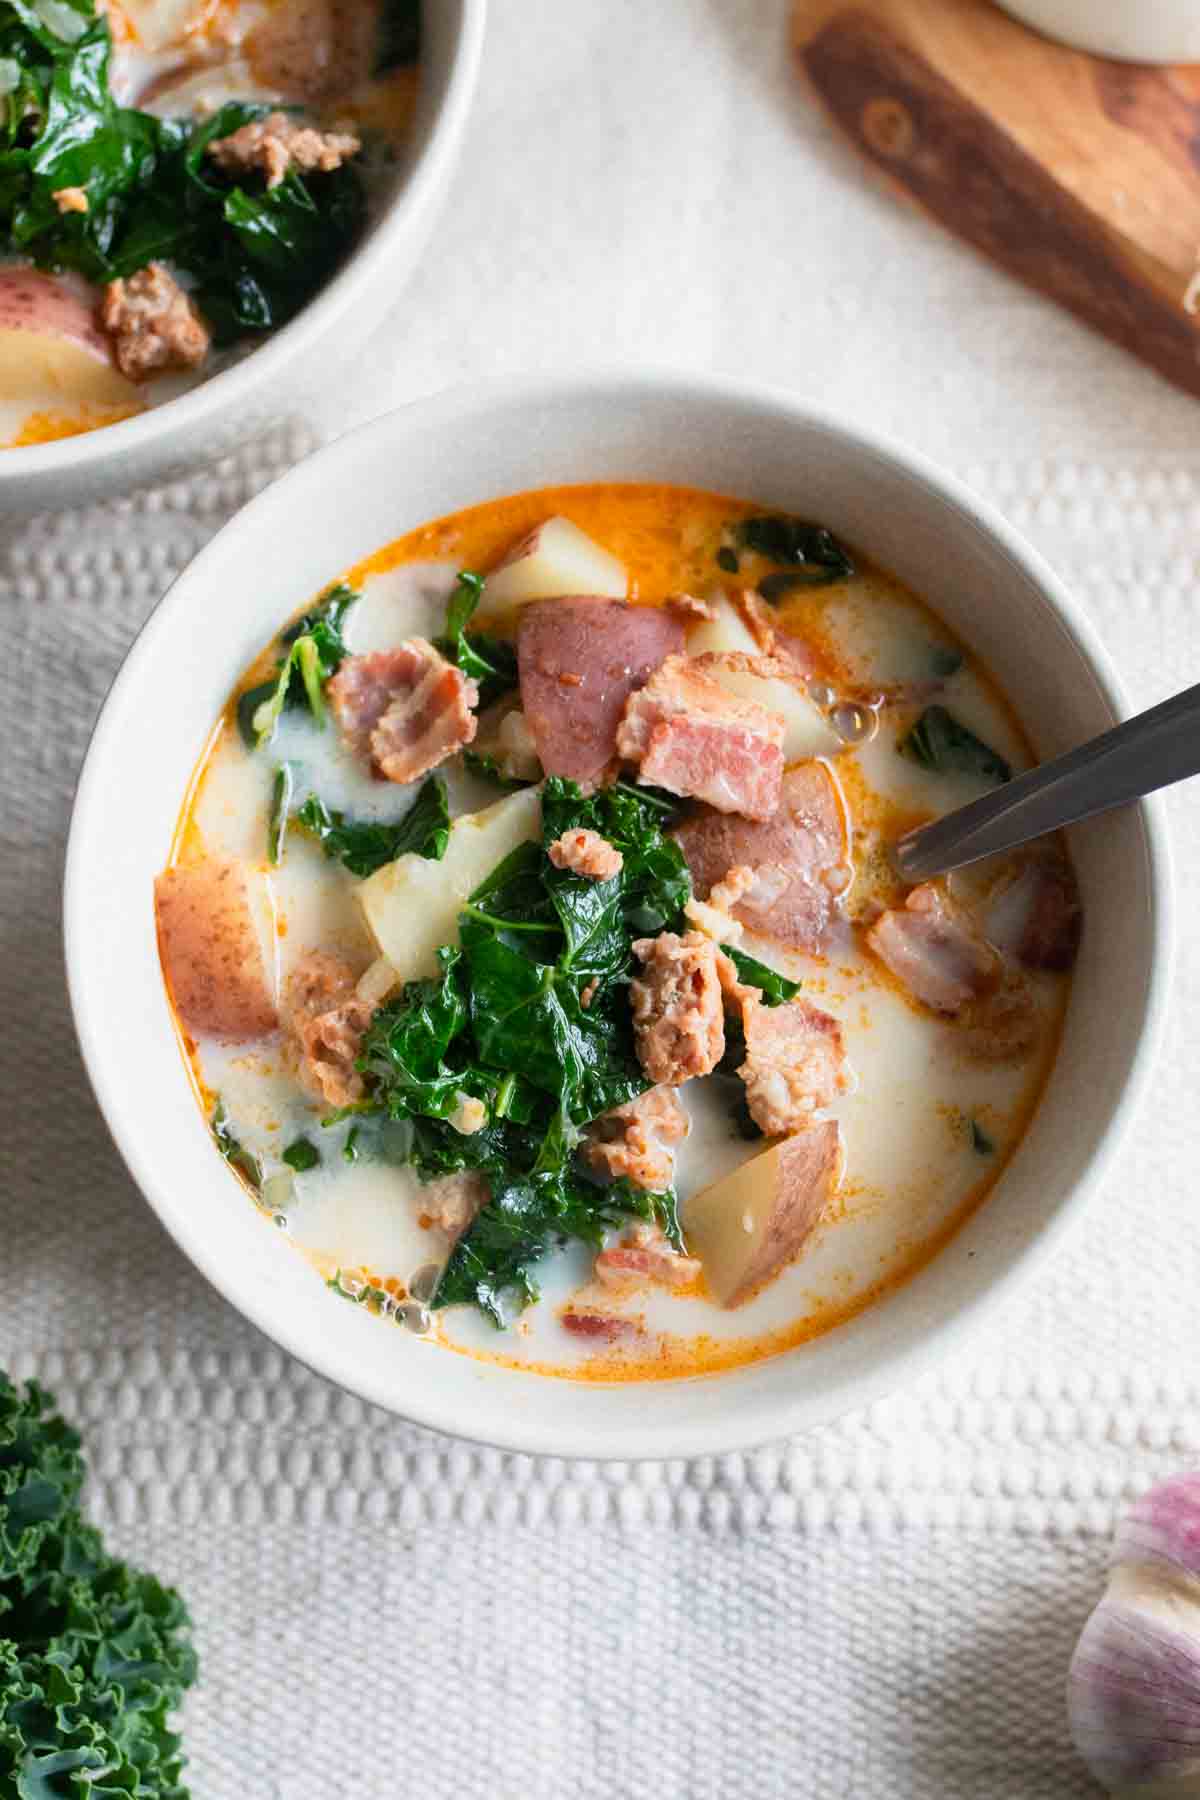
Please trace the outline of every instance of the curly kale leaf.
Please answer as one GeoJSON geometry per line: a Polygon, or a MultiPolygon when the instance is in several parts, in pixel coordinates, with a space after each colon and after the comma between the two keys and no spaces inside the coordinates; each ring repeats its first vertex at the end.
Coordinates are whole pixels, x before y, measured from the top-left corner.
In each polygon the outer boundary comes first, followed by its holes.
{"type": "Polygon", "coordinates": [[[752,517],[744,520],[736,527],[735,535],[741,548],[780,566],[780,572],[765,577],[758,585],[759,594],[771,601],[777,600],[793,589],[825,586],[854,574],[854,566],[844,546],[824,527],[789,517],[776,515],[752,517]]]}
{"type": "Polygon", "coordinates": [[[725,945],[724,950],[734,963],[742,983],[759,988],[766,1005],[773,1006],[783,1004],[795,997],[800,991],[801,984],[784,976],[735,946],[725,945]]]}
{"type": "Polygon", "coordinates": [[[900,753],[921,766],[934,772],[951,772],[973,776],[1000,785],[1011,779],[1012,772],[1010,764],[941,705],[932,705],[924,711],[897,747],[900,753]]]}
{"type": "Polygon", "coordinates": [[[339,811],[327,808],[317,795],[310,795],[293,815],[294,821],[319,841],[328,857],[340,861],[354,875],[365,878],[403,854],[416,854],[430,860],[440,860],[445,855],[451,830],[446,782],[439,776],[428,777],[410,810],[395,824],[351,820],[339,811]]]}
{"type": "Polygon", "coordinates": [[[460,571],[456,588],[448,604],[445,634],[436,640],[437,648],[467,676],[475,680],[479,688],[478,706],[482,710],[517,686],[519,679],[515,646],[506,640],[483,634],[467,635],[467,626],[481,601],[484,590],[483,578],[469,571],[460,571]]]}
{"type": "Polygon", "coordinates": [[[361,596],[340,582],[326,591],[319,603],[280,635],[279,642],[285,653],[277,662],[274,677],[240,694],[236,708],[239,731],[249,749],[261,748],[271,740],[284,708],[307,706],[316,722],[323,726],[326,716],[324,688],[348,653],[342,629],[347,611],[361,596]]]}
{"type": "Polygon", "coordinates": [[[177,1593],[109,1554],[78,1508],[84,1472],[77,1434],[52,1412],[51,1398],[31,1383],[22,1391],[0,1371],[0,1793],[18,1800],[58,1800],[83,1791],[108,1800],[186,1800],[179,1740],[168,1721],[197,1672],[186,1609],[177,1593]]]}

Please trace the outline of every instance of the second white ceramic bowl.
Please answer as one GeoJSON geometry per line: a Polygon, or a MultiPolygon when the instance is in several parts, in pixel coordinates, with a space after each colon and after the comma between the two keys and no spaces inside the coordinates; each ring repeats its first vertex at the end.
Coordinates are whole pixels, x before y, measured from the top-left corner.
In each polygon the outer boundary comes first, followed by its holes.
{"type": "Polygon", "coordinates": [[[704,486],[817,518],[901,574],[982,654],[1018,708],[1043,757],[1110,727],[1123,711],[1118,688],[1086,618],[1035,553],[965,488],[912,454],[786,396],[682,376],[617,375],[564,383],[516,382],[425,402],[356,430],[290,473],[233,519],[172,588],[137,641],[103,709],[78,789],[67,860],[64,936],[71,993],[82,1051],[104,1114],[133,1175],[177,1242],[234,1306],[312,1367],[370,1400],[429,1426],[523,1451],[620,1458],[676,1456],[747,1446],[824,1422],[954,1353],[988,1306],[1013,1296],[1101,1183],[1148,1072],[1163,1006],[1169,943],[1167,858],[1158,803],[1115,813],[1072,834],[1087,921],[1061,1053],[1038,1115],[992,1197],[928,1268],[866,1313],[813,1343],[753,1367],[683,1382],[620,1386],[573,1383],[486,1364],[423,1343],[333,1296],[254,1207],[214,1151],[175,1042],[155,945],[151,883],[167,858],[182,797],[200,750],[239,674],[290,611],[355,560],[421,522],[491,497],[550,482],[641,479],[704,486]]]}
{"type": "Polygon", "coordinates": [[[1149,63],[1190,62],[1200,60],[1200,9],[1194,0],[998,0],[1007,11],[1044,34],[1079,49],[1115,59],[1149,63]]]}
{"type": "Polygon", "coordinates": [[[449,183],[475,92],[484,35],[486,0],[432,0],[424,8],[421,80],[415,118],[389,194],[365,237],[342,268],[297,317],[238,362],[172,401],[100,430],[37,446],[0,450],[0,518],[88,503],[176,476],[230,452],[300,412],[306,399],[331,389],[339,371],[348,367],[417,264],[449,183]]]}

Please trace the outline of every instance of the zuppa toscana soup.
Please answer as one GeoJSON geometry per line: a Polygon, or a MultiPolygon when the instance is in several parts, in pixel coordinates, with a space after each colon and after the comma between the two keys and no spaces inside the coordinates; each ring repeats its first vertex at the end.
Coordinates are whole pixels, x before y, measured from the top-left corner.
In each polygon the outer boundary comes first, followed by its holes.
{"type": "Polygon", "coordinates": [[[31,445],[106,425],[171,398],[295,315],[335,270],[363,230],[372,197],[406,131],[414,99],[421,24],[417,0],[0,0],[0,145],[6,170],[0,200],[0,447],[31,445]]]}
{"type": "Polygon", "coordinates": [[[524,493],[435,522],[388,546],[309,603],[245,674],[206,746],[155,894],[160,950],[182,1040],[218,1151],[287,1239],[337,1293],[440,1346],[559,1374],[614,1379],[696,1374],[771,1354],[838,1325],[931,1257],[987,1194],[1025,1130],[1055,1054],[1081,920],[1072,871],[1057,841],[907,892],[887,852],[896,835],[985,791],[1031,761],[1019,724],[985,669],[915,595],[822,528],[714,494],[642,484],[524,493]]]}

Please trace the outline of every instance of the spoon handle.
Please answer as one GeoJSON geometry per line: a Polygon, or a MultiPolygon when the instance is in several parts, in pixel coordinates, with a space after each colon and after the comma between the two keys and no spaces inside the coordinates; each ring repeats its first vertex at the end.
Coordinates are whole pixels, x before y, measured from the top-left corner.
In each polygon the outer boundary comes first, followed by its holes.
{"type": "Polygon", "coordinates": [[[1032,839],[1136,799],[1200,772],[1200,685],[1196,685],[1056,759],[1015,778],[993,792],[905,835],[895,846],[895,862],[905,880],[917,881],[1013,848],[1032,839]]]}

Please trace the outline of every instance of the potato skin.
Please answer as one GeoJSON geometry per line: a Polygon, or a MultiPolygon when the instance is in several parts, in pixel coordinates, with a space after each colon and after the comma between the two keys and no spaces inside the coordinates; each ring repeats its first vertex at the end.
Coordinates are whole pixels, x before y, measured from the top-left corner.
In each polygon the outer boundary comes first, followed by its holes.
{"type": "Polygon", "coordinates": [[[111,344],[98,327],[93,308],[72,290],[53,277],[25,267],[0,268],[0,331],[17,330],[33,332],[46,337],[65,338],[85,349],[98,360],[112,364],[111,344]]]}
{"type": "Polygon", "coordinates": [[[797,1256],[814,1230],[834,1187],[840,1160],[840,1132],[835,1120],[825,1120],[802,1132],[780,1139],[691,1200],[685,1212],[684,1229],[689,1249],[700,1256],[711,1293],[726,1308],[741,1306],[797,1256]]]}
{"type": "Polygon", "coordinates": [[[207,1034],[230,1041],[247,1041],[270,1035],[278,1026],[278,1011],[268,982],[260,942],[249,903],[245,871],[237,861],[210,857],[202,862],[171,867],[155,879],[155,905],[161,961],[182,1024],[193,1034],[207,1034]]]}

